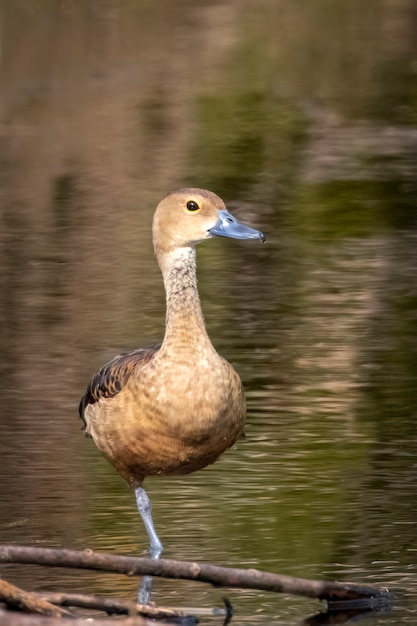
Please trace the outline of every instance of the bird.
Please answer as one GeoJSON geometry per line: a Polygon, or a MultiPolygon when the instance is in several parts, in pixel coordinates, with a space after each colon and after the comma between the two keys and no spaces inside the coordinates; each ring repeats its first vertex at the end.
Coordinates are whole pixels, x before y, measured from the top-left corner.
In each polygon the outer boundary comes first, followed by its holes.
{"type": "Polygon", "coordinates": [[[182,188],[169,193],[162,198],[154,213],[152,229],[154,251],[162,274],[166,297],[165,333],[162,343],[117,355],[92,377],[80,402],[79,411],[86,434],[92,438],[98,449],[135,492],[136,504],[149,537],[151,555],[157,559],[164,548],[153,523],[151,502],[143,486],[144,479],[149,476],[185,475],[201,469],[214,462],[244,434],[246,406],[242,382],[231,364],[215,350],[208,335],[198,293],[196,273],[196,244],[215,237],[265,240],[263,233],[237,220],[228,210],[222,199],[211,191],[195,188],[182,188]]]}

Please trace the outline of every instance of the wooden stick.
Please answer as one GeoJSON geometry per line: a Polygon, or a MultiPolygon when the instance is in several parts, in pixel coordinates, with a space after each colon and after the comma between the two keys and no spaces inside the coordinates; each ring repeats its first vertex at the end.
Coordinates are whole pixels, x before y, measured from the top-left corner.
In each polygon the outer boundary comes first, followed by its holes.
{"type": "Polygon", "coordinates": [[[71,614],[67,611],[58,607],[44,599],[40,598],[36,593],[27,592],[11,584],[4,580],[0,580],[0,600],[6,604],[11,609],[27,612],[50,617],[71,617],[71,614]]]}
{"type": "Polygon", "coordinates": [[[79,551],[47,549],[9,545],[2,545],[0,549],[0,562],[35,564],[57,567],[82,568],[126,574],[130,576],[143,575],[192,580],[209,583],[215,586],[258,589],[275,592],[300,595],[327,601],[369,599],[374,605],[383,603],[390,604],[391,596],[388,590],[347,583],[319,581],[298,578],[250,569],[227,568],[209,564],[173,560],[120,556],[94,552],[90,550],[79,551]]]}
{"type": "MultiPolygon", "coordinates": [[[[35,615],[27,615],[20,613],[7,612],[0,610],[0,626],[63,626],[63,622],[61,618],[57,618],[35,615]]],[[[146,619],[140,616],[126,617],[118,622],[122,626],[150,626],[151,623],[146,619]]],[[[115,618],[98,618],[94,617],[93,626],[115,626],[115,618]]],[[[68,622],[68,626],[86,626],[87,623],[85,618],[75,618],[68,622]]],[[[167,621],[164,626],[170,626],[167,621]]]]}
{"type": "MultiPolygon", "coordinates": [[[[55,605],[71,607],[85,608],[102,611],[110,615],[134,615],[139,614],[146,617],[154,619],[163,619],[181,617],[187,616],[185,610],[155,606],[151,604],[145,605],[132,603],[113,598],[106,598],[94,595],[81,594],[75,593],[49,592],[38,592],[37,595],[42,598],[55,605]]],[[[222,609],[223,615],[226,609],[222,609]]]]}

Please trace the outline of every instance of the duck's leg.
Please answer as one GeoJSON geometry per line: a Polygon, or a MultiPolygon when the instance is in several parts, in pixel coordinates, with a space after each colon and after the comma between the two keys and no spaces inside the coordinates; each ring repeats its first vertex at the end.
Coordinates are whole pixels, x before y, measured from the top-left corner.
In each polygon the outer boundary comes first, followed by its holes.
{"type": "Polygon", "coordinates": [[[135,489],[136,502],[138,510],[141,516],[150,539],[150,550],[152,558],[159,558],[163,548],[162,544],[156,532],[152,517],[152,504],[146,492],[142,486],[135,489]]]}
{"type": "Polygon", "coordinates": [[[153,576],[144,576],[141,580],[140,586],[138,592],[138,604],[146,605],[150,604],[153,584],[153,576]]]}
{"type": "MultiPolygon", "coordinates": [[[[135,489],[136,502],[138,510],[141,516],[150,539],[150,550],[152,558],[159,558],[163,548],[155,529],[152,517],[152,504],[146,492],[141,486],[135,489]]],[[[139,604],[149,604],[152,590],[152,586],[153,580],[152,576],[143,576],[138,593],[138,600],[139,604]]]]}

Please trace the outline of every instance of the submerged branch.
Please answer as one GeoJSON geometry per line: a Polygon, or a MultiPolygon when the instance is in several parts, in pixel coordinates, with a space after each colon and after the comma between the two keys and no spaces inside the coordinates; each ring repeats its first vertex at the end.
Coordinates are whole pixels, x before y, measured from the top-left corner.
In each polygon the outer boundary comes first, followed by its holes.
{"type": "Polygon", "coordinates": [[[65,617],[72,617],[69,612],[56,606],[37,594],[32,592],[28,592],[11,584],[4,580],[0,580],[0,601],[4,603],[8,608],[49,617],[54,617],[58,618],[65,617]]]}
{"type": "Polygon", "coordinates": [[[157,606],[150,604],[145,605],[132,602],[123,601],[115,598],[106,598],[94,595],[87,594],[56,592],[38,592],[38,596],[55,605],[70,607],[74,607],[99,611],[103,611],[108,615],[139,615],[156,620],[164,620],[184,618],[190,615],[226,615],[228,611],[224,608],[213,608],[213,609],[197,607],[189,608],[172,608],[157,606]]]}
{"type": "Polygon", "coordinates": [[[90,550],[76,551],[61,549],[49,549],[8,545],[2,545],[0,549],[0,562],[33,564],[57,567],[80,568],[119,573],[131,576],[141,576],[146,575],[169,578],[185,579],[203,582],[222,587],[249,588],[281,593],[300,595],[330,602],[345,600],[371,600],[375,603],[390,602],[391,596],[386,589],[381,590],[376,588],[349,583],[318,581],[299,578],[251,569],[229,568],[209,564],[163,559],[121,556],[94,552],[90,550]]]}
{"type": "MultiPolygon", "coordinates": [[[[63,622],[61,618],[48,617],[37,615],[27,615],[20,613],[5,612],[0,609],[0,626],[62,626],[63,622]]],[[[139,616],[125,618],[120,623],[124,626],[149,626],[150,622],[146,618],[139,616]]],[[[94,626],[115,626],[115,620],[111,618],[95,618],[93,622],[94,626]]],[[[71,626],[86,626],[86,622],[85,618],[73,618],[68,624],[71,626]]],[[[165,626],[168,626],[168,621],[165,626]]]]}

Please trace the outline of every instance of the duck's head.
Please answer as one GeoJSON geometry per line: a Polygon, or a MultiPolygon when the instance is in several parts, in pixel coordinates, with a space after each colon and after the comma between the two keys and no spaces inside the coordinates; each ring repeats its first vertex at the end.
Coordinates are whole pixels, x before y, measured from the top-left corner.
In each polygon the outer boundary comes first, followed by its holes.
{"type": "Polygon", "coordinates": [[[264,242],[264,234],[240,222],[229,212],[220,197],[210,191],[194,188],[184,188],[169,193],[160,202],[155,213],[153,223],[153,239],[156,252],[162,251],[168,252],[174,249],[186,247],[194,247],[197,243],[215,236],[222,236],[240,239],[259,239],[264,242]]]}

